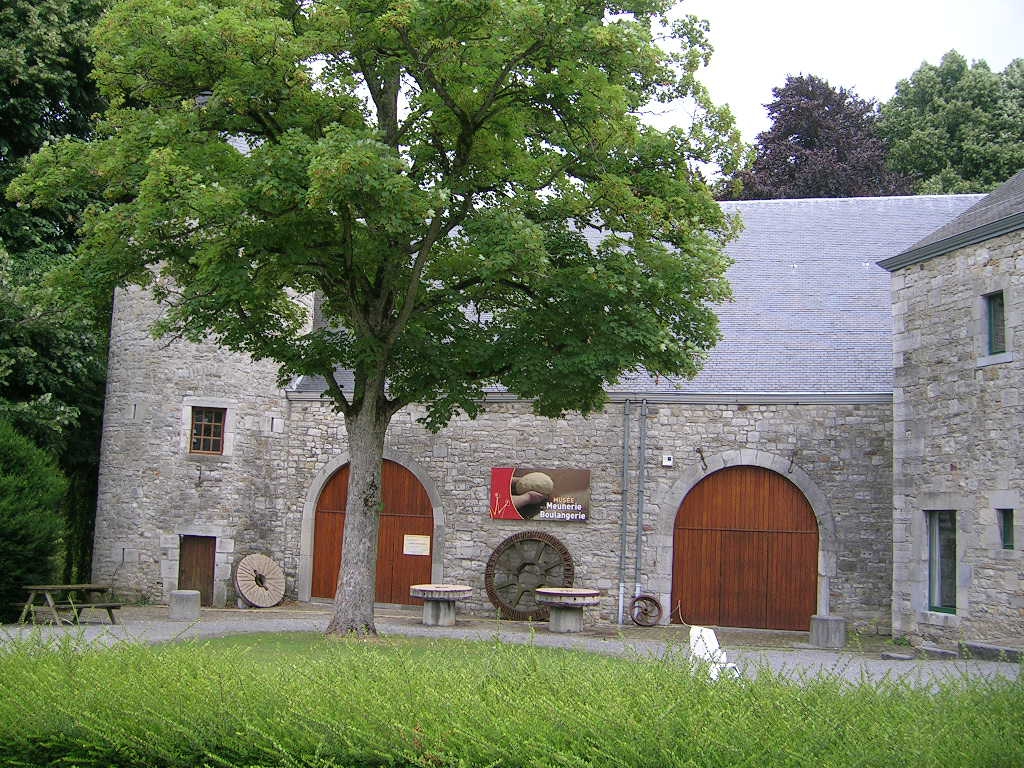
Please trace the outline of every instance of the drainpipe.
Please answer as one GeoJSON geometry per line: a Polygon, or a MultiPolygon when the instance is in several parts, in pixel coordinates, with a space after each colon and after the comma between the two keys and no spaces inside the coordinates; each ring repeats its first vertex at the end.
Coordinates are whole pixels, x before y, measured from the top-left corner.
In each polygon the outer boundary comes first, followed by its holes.
{"type": "Polygon", "coordinates": [[[639,439],[639,459],[638,486],[637,493],[638,497],[636,527],[635,551],[636,555],[635,568],[635,595],[639,595],[641,591],[641,567],[643,523],[645,493],[647,422],[648,407],[647,400],[643,398],[641,405],[639,439]]]}
{"type": "Polygon", "coordinates": [[[626,572],[626,549],[628,537],[627,519],[628,515],[629,473],[630,451],[630,422],[632,406],[631,400],[627,398],[624,405],[623,418],[623,451],[622,474],[622,506],[620,524],[619,579],[618,600],[618,624],[622,625],[624,621],[624,603],[626,572]]]}

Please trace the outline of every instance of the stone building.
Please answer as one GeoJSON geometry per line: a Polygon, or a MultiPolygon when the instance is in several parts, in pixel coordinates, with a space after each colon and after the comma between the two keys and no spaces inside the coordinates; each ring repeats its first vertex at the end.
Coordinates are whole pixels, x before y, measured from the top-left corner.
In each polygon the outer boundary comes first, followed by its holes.
{"type": "Polygon", "coordinates": [[[894,511],[893,634],[950,642],[962,639],[995,641],[1024,635],[1024,558],[1022,554],[1024,491],[1020,434],[1024,424],[1024,365],[1017,347],[1024,336],[1024,170],[988,196],[910,248],[880,263],[892,272],[895,364],[894,417],[894,511]]]}
{"type": "MultiPolygon", "coordinates": [[[[718,308],[724,338],[695,380],[682,382],[637,375],[612,386],[609,405],[600,414],[554,421],[532,416],[529,403],[492,391],[481,418],[456,420],[436,435],[419,426],[416,407],[397,414],[387,435],[378,602],[409,602],[408,584],[427,581],[469,584],[474,594],[464,609],[480,613],[528,607],[530,585],[552,577],[603,590],[593,621],[620,621],[625,603],[637,590],[655,595],[673,620],[735,626],[806,628],[811,614],[843,616],[861,630],[888,632],[892,613],[892,392],[890,279],[876,262],[908,247],[975,204],[981,196],[762,201],[725,204],[744,219],[744,232],[729,248],[734,301],[718,308]],[[493,469],[588,473],[584,519],[501,519],[490,515],[493,469]]],[[[323,382],[306,377],[279,388],[273,367],[209,346],[152,339],[147,330],[159,309],[139,290],[118,293],[113,318],[93,575],[123,592],[161,601],[176,587],[200,588],[208,605],[234,603],[233,567],[246,553],[266,553],[283,567],[290,599],[320,599],[334,593],[348,456],[343,424],[322,396],[323,382]]],[[[574,510],[582,492],[561,497],[574,510]]]]}

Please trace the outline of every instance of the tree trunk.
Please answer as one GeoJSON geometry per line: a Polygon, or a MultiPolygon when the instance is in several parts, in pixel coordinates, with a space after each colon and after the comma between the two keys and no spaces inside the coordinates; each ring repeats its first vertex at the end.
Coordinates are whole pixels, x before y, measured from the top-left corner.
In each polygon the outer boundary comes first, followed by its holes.
{"type": "Polygon", "coordinates": [[[376,635],[373,611],[374,606],[379,522],[383,503],[381,486],[384,438],[389,419],[384,413],[383,397],[378,400],[368,393],[357,415],[345,419],[350,455],[350,463],[342,555],[334,606],[335,612],[326,634],[343,634],[376,635]]]}

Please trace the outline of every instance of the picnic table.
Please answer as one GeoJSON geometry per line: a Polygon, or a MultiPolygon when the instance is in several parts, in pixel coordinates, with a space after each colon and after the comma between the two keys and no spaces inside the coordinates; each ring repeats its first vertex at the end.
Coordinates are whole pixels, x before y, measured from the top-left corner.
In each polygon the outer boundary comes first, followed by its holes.
{"type": "Polygon", "coordinates": [[[114,611],[122,607],[121,603],[105,601],[90,601],[91,595],[102,595],[110,591],[110,585],[93,583],[74,584],[28,585],[25,588],[29,593],[19,618],[19,623],[24,623],[29,616],[35,624],[38,609],[45,609],[57,623],[77,624],[80,620],[80,615],[83,610],[91,608],[107,611],[111,624],[117,624],[114,611]]]}

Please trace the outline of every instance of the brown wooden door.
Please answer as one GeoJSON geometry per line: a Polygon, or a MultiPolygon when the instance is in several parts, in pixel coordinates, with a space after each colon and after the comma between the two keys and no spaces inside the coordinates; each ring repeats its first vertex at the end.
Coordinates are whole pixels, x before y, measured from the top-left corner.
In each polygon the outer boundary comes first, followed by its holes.
{"type": "Polygon", "coordinates": [[[213,606],[213,595],[216,543],[216,537],[185,535],[180,537],[178,580],[178,590],[198,590],[200,594],[201,606],[213,606]]]}
{"type": "MultiPolygon", "coordinates": [[[[375,599],[379,603],[422,604],[409,596],[409,587],[414,584],[431,582],[432,559],[428,545],[426,554],[408,554],[407,550],[416,551],[416,544],[429,542],[423,539],[411,540],[406,537],[433,537],[433,511],[426,491],[412,473],[394,462],[384,461],[382,475],[383,510],[380,521],[375,599]]],[[[315,515],[313,569],[311,593],[314,598],[334,598],[341,559],[349,468],[346,464],[329,480],[319,498],[315,515]]]]}
{"type": "Polygon", "coordinates": [[[816,610],[818,537],[817,522],[809,503],[796,486],[779,474],[757,467],[742,466],[726,468],[708,476],[690,491],[677,512],[674,535],[672,619],[690,624],[797,630],[809,630],[809,620],[816,610]]]}

